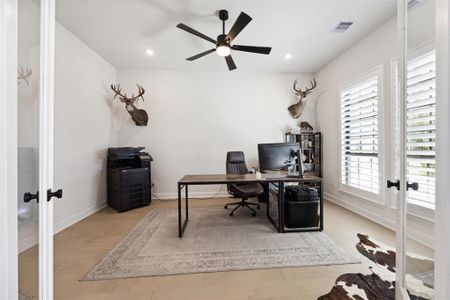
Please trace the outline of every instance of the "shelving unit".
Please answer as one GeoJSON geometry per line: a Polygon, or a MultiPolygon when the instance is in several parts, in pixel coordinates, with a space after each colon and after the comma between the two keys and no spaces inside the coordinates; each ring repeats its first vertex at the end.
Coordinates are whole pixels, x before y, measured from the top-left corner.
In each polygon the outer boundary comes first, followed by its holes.
{"type": "Polygon", "coordinates": [[[320,178],[322,177],[322,168],[321,164],[322,154],[322,140],[320,131],[316,133],[310,132],[312,133],[305,133],[297,134],[285,133],[285,142],[294,143],[299,143],[302,150],[302,153],[305,157],[303,161],[304,168],[304,172],[311,174],[320,178]]]}

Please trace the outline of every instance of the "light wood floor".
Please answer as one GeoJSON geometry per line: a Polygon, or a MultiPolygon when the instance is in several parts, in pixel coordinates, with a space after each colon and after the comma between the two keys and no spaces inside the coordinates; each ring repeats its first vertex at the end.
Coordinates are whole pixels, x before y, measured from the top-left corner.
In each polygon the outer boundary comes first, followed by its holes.
{"type": "MultiPolygon", "coordinates": [[[[110,208],[106,208],[59,233],[55,237],[55,299],[75,299],[79,300],[90,299],[129,299],[166,300],[175,299],[186,300],[193,299],[197,300],[228,299],[262,300],[277,299],[314,299],[328,292],[332,287],[336,278],[343,273],[354,272],[369,273],[368,264],[356,251],[357,233],[369,234],[373,238],[393,246],[396,237],[393,232],[353,213],[328,202],[325,203],[325,232],[339,245],[362,260],[361,264],[334,266],[273,269],[196,274],[83,282],[78,281],[102,258],[151,210],[158,207],[176,207],[176,201],[162,201],[154,200],[150,206],[119,214],[110,208]]],[[[33,248],[20,255],[20,285],[23,292],[28,295],[33,295],[36,290],[37,249],[33,248]]],[[[191,200],[191,207],[221,206],[230,199],[214,199],[212,200],[191,200]]]]}

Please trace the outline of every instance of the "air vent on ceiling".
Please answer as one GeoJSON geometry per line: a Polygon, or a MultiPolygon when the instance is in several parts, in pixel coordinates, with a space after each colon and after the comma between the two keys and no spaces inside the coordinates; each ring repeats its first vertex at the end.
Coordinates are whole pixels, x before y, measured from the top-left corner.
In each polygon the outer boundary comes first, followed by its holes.
{"type": "Polygon", "coordinates": [[[342,33],[348,30],[351,25],[352,27],[353,23],[354,22],[340,22],[333,30],[332,28],[332,32],[341,33],[342,33]]]}

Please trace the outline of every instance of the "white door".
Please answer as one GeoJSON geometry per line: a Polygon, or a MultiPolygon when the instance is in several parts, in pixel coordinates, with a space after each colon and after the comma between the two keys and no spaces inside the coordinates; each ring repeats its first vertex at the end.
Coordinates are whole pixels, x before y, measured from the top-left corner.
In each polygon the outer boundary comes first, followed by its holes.
{"type": "Polygon", "coordinates": [[[436,173],[438,161],[436,157],[436,146],[438,141],[436,131],[436,106],[437,102],[436,87],[437,78],[436,65],[436,37],[435,30],[436,0],[415,1],[399,0],[398,9],[399,46],[398,65],[398,96],[397,100],[398,144],[397,158],[398,162],[399,187],[397,211],[398,215],[397,222],[396,289],[396,299],[410,299],[414,296],[426,299],[434,299],[434,252],[435,246],[433,238],[436,202],[436,173]]]}
{"type": "MultiPolygon", "coordinates": [[[[397,78],[398,115],[396,116],[398,124],[399,149],[398,150],[399,168],[398,172],[399,178],[394,181],[397,185],[398,193],[397,217],[396,244],[397,255],[396,256],[396,299],[401,300],[409,299],[405,286],[404,274],[405,266],[405,224],[406,214],[404,181],[405,183],[405,167],[406,161],[405,156],[406,151],[405,108],[404,100],[406,97],[406,62],[407,58],[406,54],[407,50],[407,0],[398,0],[398,8],[397,12],[398,22],[398,55],[397,78]]],[[[392,187],[392,183],[388,182],[388,187],[392,187]]]]}
{"type": "Polygon", "coordinates": [[[55,2],[50,0],[21,0],[17,2],[17,100],[17,199],[18,257],[18,286],[20,299],[53,299],[53,203],[54,199],[53,174],[53,95],[55,2]]]}

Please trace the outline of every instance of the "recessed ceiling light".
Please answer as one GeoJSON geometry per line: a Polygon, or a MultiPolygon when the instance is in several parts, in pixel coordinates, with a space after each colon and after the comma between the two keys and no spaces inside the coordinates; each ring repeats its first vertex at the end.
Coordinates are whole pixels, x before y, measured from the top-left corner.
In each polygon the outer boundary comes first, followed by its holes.
{"type": "Polygon", "coordinates": [[[284,55],[284,59],[287,60],[289,60],[293,58],[293,55],[290,53],[288,53],[284,55]]]}
{"type": "Polygon", "coordinates": [[[147,55],[152,56],[155,54],[153,50],[151,49],[146,49],[145,52],[147,55]]]}

